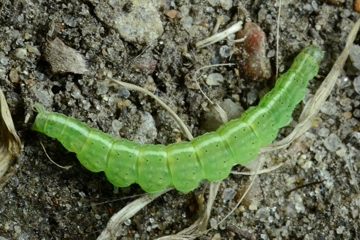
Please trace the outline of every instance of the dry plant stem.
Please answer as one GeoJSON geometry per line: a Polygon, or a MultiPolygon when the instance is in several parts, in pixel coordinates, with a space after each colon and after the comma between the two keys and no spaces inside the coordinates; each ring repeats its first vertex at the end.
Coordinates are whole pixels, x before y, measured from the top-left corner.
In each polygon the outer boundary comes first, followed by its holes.
{"type": "Polygon", "coordinates": [[[41,141],[40,144],[42,147],[44,152],[47,157],[52,163],[58,167],[66,170],[70,169],[73,165],[69,166],[62,166],[53,161],[47,153],[47,152],[43,144],[42,143],[41,141]]]}
{"type": "Polygon", "coordinates": [[[279,163],[281,164],[264,169],[261,170],[257,172],[253,171],[255,172],[236,172],[232,171],[231,174],[238,175],[245,175],[252,176],[257,174],[259,174],[257,175],[266,173],[271,172],[283,166],[285,164],[283,163],[279,163]]]}
{"type": "Polygon", "coordinates": [[[205,231],[207,227],[208,221],[212,208],[213,205],[217,195],[221,182],[213,183],[213,181],[210,185],[209,191],[208,202],[207,206],[206,211],[201,217],[200,220],[201,220],[199,228],[200,233],[205,231]]]}
{"type": "Polygon", "coordinates": [[[240,18],[243,19],[245,18],[246,23],[247,22],[251,22],[251,19],[250,14],[240,1],[239,2],[237,8],[238,8],[237,11],[238,17],[242,17],[240,18]]]}
{"type": "Polygon", "coordinates": [[[224,123],[228,122],[228,118],[226,112],[216,103],[210,100],[202,89],[198,81],[202,75],[201,74],[198,78],[197,75],[200,70],[213,67],[224,66],[231,66],[236,64],[227,63],[225,64],[218,64],[205,66],[200,68],[196,70],[193,79],[193,81],[196,82],[199,89],[203,96],[209,101],[211,105],[214,105],[214,109],[218,112],[221,119],[223,123],[224,123]]]}
{"type": "Polygon", "coordinates": [[[216,110],[220,117],[223,124],[228,122],[228,117],[226,112],[216,103],[214,106],[215,111],[216,110]]]}
{"type": "Polygon", "coordinates": [[[212,32],[212,34],[216,34],[223,20],[223,17],[222,16],[218,16],[216,19],[216,24],[212,32]]]}
{"type": "Polygon", "coordinates": [[[210,213],[219,189],[221,182],[217,182],[219,183],[212,183],[210,184],[208,200],[206,210],[191,226],[181,231],[175,235],[170,236],[166,236],[156,239],[159,240],[165,240],[186,239],[194,239],[202,235],[211,230],[211,229],[206,230],[210,213]]]}
{"type": "MultiPolygon", "coordinates": [[[[187,239],[194,239],[212,230],[212,228],[206,230],[210,213],[218,192],[221,182],[217,183],[211,183],[210,187],[209,192],[208,200],[206,210],[198,219],[198,220],[189,227],[181,231],[175,235],[162,237],[156,240],[164,240],[187,239]]],[[[252,180],[249,186],[237,204],[218,224],[218,225],[224,221],[236,210],[250,190],[255,181],[255,180],[261,169],[263,165],[264,161],[264,156],[262,156],[259,161],[256,171],[252,180]]]]}
{"type": "Polygon", "coordinates": [[[231,34],[233,34],[242,29],[243,25],[243,21],[239,21],[226,30],[222,32],[216,34],[199,42],[196,43],[196,47],[198,48],[202,48],[208,46],[225,38],[231,34]]]}
{"type": "Polygon", "coordinates": [[[161,195],[171,190],[173,188],[169,188],[160,193],[156,194],[146,194],[142,197],[132,202],[127,205],[117,213],[112,216],[108,223],[106,227],[102,232],[101,235],[96,239],[101,240],[117,239],[117,232],[121,227],[121,226],[125,220],[130,218],[133,216],[144,207],[161,195]]]}
{"type": "Polygon", "coordinates": [[[126,66],[131,66],[135,60],[141,57],[145,52],[151,48],[158,39],[155,39],[149,43],[141,52],[141,53],[136,56],[128,62],[126,66]]]}
{"type": "Polygon", "coordinates": [[[303,134],[310,128],[312,123],[314,119],[317,115],[322,105],[328,97],[333,88],[343,66],[348,56],[349,52],[360,26],[360,18],[355,24],[351,30],[348,36],[346,45],[344,49],[334,64],[331,70],[313,97],[306,105],[299,119],[299,122],[292,132],[288,136],[282,140],[274,143],[270,145],[264,147],[260,149],[260,153],[263,153],[283,148],[287,146],[291,143],[297,138],[303,134]]]}
{"type": "Polygon", "coordinates": [[[197,76],[200,71],[200,70],[214,67],[225,66],[232,66],[236,64],[229,63],[225,63],[223,64],[217,64],[204,66],[196,70],[194,75],[192,79],[192,81],[196,82],[197,83],[197,87],[198,87],[200,91],[207,100],[212,104],[214,104],[207,96],[203,91],[199,83],[198,84],[198,80],[204,75],[200,75],[198,78],[197,76]]]}
{"type": "Polygon", "coordinates": [[[169,113],[175,120],[179,125],[183,132],[189,140],[193,139],[193,137],[191,133],[186,126],[183,121],[179,118],[177,114],[168,107],[163,101],[153,94],[147,90],[138,86],[128,83],[113,79],[114,78],[107,77],[108,79],[109,80],[127,88],[138,91],[150,96],[151,97],[157,101],[165,110],[169,112],[169,113]]]}
{"type": "Polygon", "coordinates": [[[219,222],[218,223],[217,225],[221,224],[224,221],[237,209],[247,194],[250,190],[254,183],[256,178],[257,177],[259,172],[262,168],[264,163],[265,158],[266,157],[262,155],[259,159],[259,163],[256,171],[254,176],[253,177],[252,181],[250,182],[249,186],[241,198],[233,209],[219,222]]]}

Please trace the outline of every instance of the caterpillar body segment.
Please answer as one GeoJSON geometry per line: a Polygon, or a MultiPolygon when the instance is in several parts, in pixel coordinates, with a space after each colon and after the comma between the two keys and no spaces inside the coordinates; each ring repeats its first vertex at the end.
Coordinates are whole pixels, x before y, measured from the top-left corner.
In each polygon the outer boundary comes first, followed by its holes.
{"type": "Polygon", "coordinates": [[[105,172],[107,178],[114,186],[119,187],[126,187],[137,181],[138,174],[137,169],[137,160],[139,155],[141,144],[124,139],[120,139],[115,141],[111,150],[108,156],[107,168],[105,172]],[[123,161],[119,161],[120,158],[123,161]]]}
{"type": "Polygon", "coordinates": [[[217,132],[210,132],[193,139],[191,142],[194,147],[195,152],[200,162],[203,169],[205,178],[210,181],[215,182],[220,181],[228,176],[233,165],[235,164],[233,156],[230,149],[226,145],[223,140],[217,132]]]}
{"type": "Polygon", "coordinates": [[[179,142],[181,143],[171,144],[167,146],[168,158],[169,167],[172,177],[172,183],[175,188],[179,190],[184,192],[188,192],[192,190],[198,186],[200,181],[206,177],[203,168],[202,164],[200,161],[192,143],[188,142],[179,142]]]}
{"type": "Polygon", "coordinates": [[[60,141],[66,149],[76,154],[80,162],[89,170],[95,172],[104,171],[108,179],[114,186],[121,187],[128,186],[133,183],[138,183],[144,191],[151,193],[159,192],[170,186],[174,186],[179,191],[188,192],[196,188],[202,179],[207,179],[215,182],[226,178],[234,164],[245,164],[255,158],[260,147],[269,144],[275,139],[280,128],[290,123],[292,113],[296,105],[303,99],[308,82],[317,74],[320,62],[323,57],[323,53],[319,47],[313,46],[308,46],[296,57],[290,69],[278,79],[274,88],[260,100],[259,105],[255,107],[251,107],[243,113],[241,117],[233,120],[221,126],[218,130],[199,136],[188,142],[184,142],[167,145],[140,144],[124,139],[116,139],[112,136],[95,129],[90,128],[85,124],[59,113],[49,112],[39,104],[34,104],[38,114],[32,127],[33,130],[41,132],[60,141]]]}

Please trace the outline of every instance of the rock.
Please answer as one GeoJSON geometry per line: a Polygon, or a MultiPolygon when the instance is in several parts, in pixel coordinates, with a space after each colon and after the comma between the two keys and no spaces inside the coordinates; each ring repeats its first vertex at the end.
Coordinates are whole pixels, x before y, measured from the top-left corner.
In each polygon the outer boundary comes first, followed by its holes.
{"type": "Polygon", "coordinates": [[[159,37],[164,31],[158,11],[152,1],[142,0],[120,1],[113,1],[107,0],[105,1],[101,1],[96,5],[95,14],[107,25],[117,31],[124,40],[142,45],[147,45],[151,42],[159,37]]]}

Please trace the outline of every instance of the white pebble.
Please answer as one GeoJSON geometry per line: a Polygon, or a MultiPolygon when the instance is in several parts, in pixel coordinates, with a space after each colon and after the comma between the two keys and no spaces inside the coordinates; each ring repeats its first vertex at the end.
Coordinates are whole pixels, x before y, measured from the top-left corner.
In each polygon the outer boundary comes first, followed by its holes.
{"type": "Polygon", "coordinates": [[[230,56],[231,54],[231,48],[229,46],[225,45],[224,45],[220,47],[219,52],[221,56],[221,57],[226,58],[230,56]]]}
{"type": "Polygon", "coordinates": [[[322,112],[330,116],[333,116],[336,112],[336,104],[332,103],[333,102],[326,101],[321,108],[321,112],[322,112]]]}
{"type": "Polygon", "coordinates": [[[312,166],[312,162],[310,161],[306,161],[301,167],[301,168],[306,169],[310,169],[312,166]]]}
{"type": "Polygon", "coordinates": [[[123,123],[116,119],[112,121],[112,127],[115,132],[117,132],[122,128],[124,124],[123,123]]]}
{"type": "Polygon", "coordinates": [[[343,226],[341,226],[337,228],[336,231],[337,234],[343,234],[343,233],[345,229],[345,227],[343,226]]]}
{"type": "Polygon", "coordinates": [[[126,219],[124,222],[124,223],[126,226],[130,226],[131,222],[131,220],[130,219],[126,219]]]}
{"type": "Polygon", "coordinates": [[[28,52],[26,48],[17,48],[19,49],[15,49],[13,55],[16,59],[20,59],[22,60],[26,59],[28,52]]]}
{"type": "Polygon", "coordinates": [[[325,147],[328,151],[333,152],[334,152],[340,147],[341,143],[341,139],[334,133],[332,133],[325,139],[324,144],[325,147]]]}
{"type": "Polygon", "coordinates": [[[220,3],[223,9],[224,8],[225,10],[229,10],[232,6],[233,3],[232,0],[220,0],[220,3]]]}
{"type": "Polygon", "coordinates": [[[213,73],[211,74],[207,77],[206,82],[209,86],[217,86],[224,81],[224,79],[222,75],[218,73],[213,73]]]}
{"type": "Polygon", "coordinates": [[[258,207],[257,202],[252,202],[249,206],[249,210],[250,210],[254,211],[258,209],[258,207]]]}
{"type": "Polygon", "coordinates": [[[320,129],[318,133],[319,136],[323,137],[327,137],[329,134],[330,130],[328,128],[324,128],[324,127],[320,129]]]}
{"type": "Polygon", "coordinates": [[[356,92],[359,94],[360,94],[360,76],[359,76],[355,78],[353,82],[354,87],[356,92]]]}
{"type": "Polygon", "coordinates": [[[218,0],[208,0],[209,3],[214,7],[218,5],[219,5],[220,1],[218,0]]]}
{"type": "Polygon", "coordinates": [[[213,229],[217,229],[217,224],[218,226],[217,220],[213,218],[211,218],[210,221],[210,225],[213,229]]]}
{"type": "Polygon", "coordinates": [[[224,189],[222,196],[223,200],[226,201],[231,200],[235,197],[236,193],[236,191],[232,188],[228,188],[224,189]]]}

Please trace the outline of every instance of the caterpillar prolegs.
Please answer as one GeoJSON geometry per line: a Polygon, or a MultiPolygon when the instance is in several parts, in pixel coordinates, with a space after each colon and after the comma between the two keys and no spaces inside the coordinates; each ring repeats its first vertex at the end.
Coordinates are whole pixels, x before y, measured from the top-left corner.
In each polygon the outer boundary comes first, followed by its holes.
{"type": "Polygon", "coordinates": [[[67,150],[75,153],[82,165],[92,172],[104,171],[109,181],[116,187],[125,187],[137,182],[144,191],[151,193],[159,192],[170,186],[174,186],[179,191],[188,192],[196,188],[203,178],[213,182],[220,181],[228,176],[233,165],[247,163],[257,156],[259,148],[272,142],[276,137],[279,129],[288,124],[291,119],[291,115],[295,107],[303,98],[308,83],[317,73],[323,54],[320,48],[315,46],[308,46],[296,57],[290,69],[277,80],[275,87],[260,100],[258,106],[252,107],[245,111],[240,118],[231,121],[221,126],[218,130],[199,136],[188,142],[183,142],[167,145],[141,144],[124,139],[116,139],[111,135],[89,127],[85,124],[62,114],[46,111],[43,106],[37,103],[35,107],[38,113],[32,128],[60,141],[67,150]]]}

